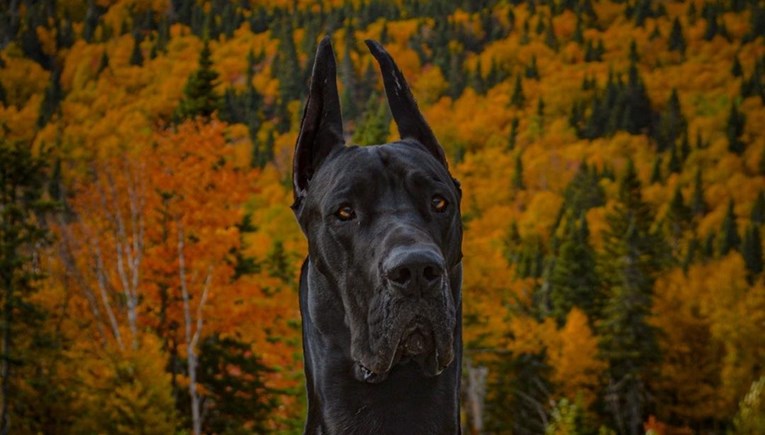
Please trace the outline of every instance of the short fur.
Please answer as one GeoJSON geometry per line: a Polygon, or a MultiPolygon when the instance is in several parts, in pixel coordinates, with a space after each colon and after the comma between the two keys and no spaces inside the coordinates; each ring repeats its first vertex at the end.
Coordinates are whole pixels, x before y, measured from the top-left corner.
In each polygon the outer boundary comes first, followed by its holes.
{"type": "Polygon", "coordinates": [[[336,64],[328,36],[318,46],[310,88],[295,152],[293,178],[295,215],[308,240],[309,252],[301,270],[300,297],[308,406],[305,434],[459,434],[459,393],[462,345],[461,332],[461,245],[460,188],[449,173],[443,150],[420,112],[404,78],[390,55],[375,41],[366,42],[380,66],[389,103],[402,139],[392,143],[365,147],[345,146],[336,81],[336,64]],[[352,211],[340,216],[339,209],[352,211]]]}

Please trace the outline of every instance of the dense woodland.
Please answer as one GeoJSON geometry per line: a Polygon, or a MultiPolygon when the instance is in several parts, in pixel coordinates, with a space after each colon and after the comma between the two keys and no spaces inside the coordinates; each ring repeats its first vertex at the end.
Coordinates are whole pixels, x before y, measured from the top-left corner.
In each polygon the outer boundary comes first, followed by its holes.
{"type": "Polygon", "coordinates": [[[0,5],[0,433],[300,433],[305,406],[296,277],[307,247],[290,210],[290,164],[315,48],[321,35],[331,34],[337,58],[343,114],[351,143],[374,144],[396,139],[376,68],[362,41],[369,37],[383,42],[400,65],[463,187],[465,357],[463,363],[463,420],[466,433],[559,434],[765,434],[765,290],[762,234],[765,215],[765,7],[759,0],[481,0],[331,0],[319,3],[305,0],[7,0],[0,5]]]}

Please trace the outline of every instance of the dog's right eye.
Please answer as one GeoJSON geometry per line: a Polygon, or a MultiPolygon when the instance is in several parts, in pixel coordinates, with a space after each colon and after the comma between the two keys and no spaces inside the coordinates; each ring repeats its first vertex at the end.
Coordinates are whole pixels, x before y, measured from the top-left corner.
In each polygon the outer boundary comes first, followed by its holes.
{"type": "Polygon", "coordinates": [[[335,212],[335,216],[342,221],[347,221],[351,220],[355,218],[355,213],[352,207],[348,205],[343,205],[335,212]]]}

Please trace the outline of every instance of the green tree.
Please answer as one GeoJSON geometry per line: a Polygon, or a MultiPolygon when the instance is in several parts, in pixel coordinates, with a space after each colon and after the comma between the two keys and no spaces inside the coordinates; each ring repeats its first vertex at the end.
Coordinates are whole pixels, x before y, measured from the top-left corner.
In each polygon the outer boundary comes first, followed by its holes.
{"type": "Polygon", "coordinates": [[[739,111],[736,104],[732,103],[727,122],[726,133],[728,141],[728,150],[741,156],[744,151],[746,145],[740,138],[743,133],[746,117],[743,112],[739,111]]]}
{"type": "Polygon", "coordinates": [[[765,223],[765,192],[761,190],[758,194],[756,199],[752,207],[750,217],[751,222],[758,225],[765,223]]]}
{"type": "Polygon", "coordinates": [[[17,339],[35,329],[35,319],[39,318],[38,308],[30,301],[30,296],[35,292],[41,276],[40,268],[34,264],[33,258],[41,245],[48,241],[49,233],[40,220],[43,214],[51,209],[51,203],[45,200],[46,160],[33,155],[29,143],[12,143],[5,139],[0,139],[0,285],[2,308],[2,328],[0,338],[0,391],[2,398],[0,409],[0,433],[9,433],[15,412],[17,394],[22,380],[18,378],[17,371],[29,356],[27,350],[17,346],[17,339]]]}
{"type": "Polygon", "coordinates": [[[525,185],[523,179],[523,165],[520,152],[515,156],[515,166],[512,178],[512,184],[513,188],[520,190],[525,189],[525,185]]]}
{"type": "Polygon", "coordinates": [[[209,47],[209,43],[206,39],[199,57],[199,66],[197,70],[191,74],[183,90],[183,96],[175,113],[175,117],[178,122],[183,120],[200,116],[204,118],[209,118],[220,106],[220,97],[215,91],[216,81],[218,77],[218,73],[212,68],[211,52],[209,47]]]}
{"type": "Polygon", "coordinates": [[[653,214],[648,204],[642,200],[641,187],[633,162],[629,159],[625,174],[619,182],[618,200],[612,212],[607,215],[608,227],[604,234],[604,252],[601,258],[599,273],[607,287],[607,298],[599,326],[601,339],[600,345],[603,357],[609,362],[607,396],[607,406],[620,432],[635,435],[639,434],[649,407],[649,394],[647,381],[653,374],[659,354],[655,329],[648,322],[652,305],[654,280],[662,267],[665,249],[663,239],[652,230],[653,214]]]}
{"type": "Polygon", "coordinates": [[[381,144],[386,142],[389,135],[390,117],[389,110],[387,106],[377,93],[373,93],[367,101],[363,116],[356,128],[353,135],[353,141],[358,144],[362,145],[381,144]]]}
{"type": "Polygon", "coordinates": [[[514,107],[518,108],[522,107],[525,101],[525,97],[523,91],[521,76],[519,73],[516,77],[513,93],[511,97],[511,103],[514,107]]]}
{"type": "Polygon", "coordinates": [[[46,125],[59,110],[60,104],[64,97],[64,93],[61,86],[60,79],[60,72],[57,68],[51,74],[50,80],[46,88],[37,121],[37,126],[41,128],[46,125]]]}
{"type": "Polygon", "coordinates": [[[669,39],[668,47],[670,51],[677,51],[684,54],[686,49],[687,45],[685,38],[683,34],[682,26],[680,22],[678,17],[675,17],[669,39]]]}
{"type": "Polygon", "coordinates": [[[271,370],[263,364],[248,344],[231,337],[222,337],[217,332],[204,341],[201,347],[199,381],[205,388],[205,408],[207,412],[203,429],[203,433],[236,434],[265,433],[270,430],[266,424],[270,414],[276,406],[275,392],[265,385],[263,378],[271,370]]]}
{"type": "Polygon", "coordinates": [[[136,66],[140,67],[143,66],[144,57],[140,46],[141,42],[141,38],[139,33],[134,33],[134,43],[130,58],[130,65],[136,66]]]}
{"type": "Polygon", "coordinates": [[[742,253],[747,269],[751,276],[751,278],[756,278],[763,270],[763,259],[762,244],[758,225],[754,224],[750,224],[745,232],[745,234],[741,248],[742,253]]]}
{"type": "Polygon", "coordinates": [[[721,227],[719,245],[718,249],[719,255],[724,256],[728,254],[732,250],[739,250],[741,239],[739,235],[734,208],[734,204],[732,200],[730,200],[728,205],[727,212],[721,227]]]}
{"type": "Polygon", "coordinates": [[[570,310],[575,306],[583,310],[591,320],[598,319],[602,301],[596,267],[595,251],[589,243],[589,230],[583,213],[577,222],[568,222],[565,237],[560,246],[558,256],[550,278],[551,290],[552,313],[559,325],[563,325],[570,310]]]}

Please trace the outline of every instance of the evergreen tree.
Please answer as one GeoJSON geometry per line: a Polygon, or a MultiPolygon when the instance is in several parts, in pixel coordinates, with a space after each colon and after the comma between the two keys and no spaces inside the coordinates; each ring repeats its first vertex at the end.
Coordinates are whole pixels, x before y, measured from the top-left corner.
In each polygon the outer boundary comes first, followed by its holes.
{"type": "Polygon", "coordinates": [[[510,131],[509,132],[507,150],[513,150],[516,145],[519,123],[519,121],[517,117],[514,117],[511,121],[510,131]]]}
{"type": "Polygon", "coordinates": [[[694,216],[702,216],[706,214],[708,210],[708,207],[705,200],[703,187],[702,180],[701,170],[697,169],[695,177],[694,186],[691,202],[691,210],[694,216]]]}
{"type": "Polygon", "coordinates": [[[217,333],[203,341],[201,346],[199,364],[199,382],[205,389],[205,415],[203,433],[266,433],[269,429],[268,422],[270,414],[276,406],[271,389],[267,387],[263,379],[265,374],[272,371],[263,364],[248,344],[231,337],[222,337],[217,333]]]}
{"type": "Polygon", "coordinates": [[[390,116],[388,107],[378,94],[373,93],[367,102],[364,110],[364,114],[357,126],[353,136],[353,141],[358,144],[363,145],[381,144],[386,142],[389,136],[390,116]]]}
{"type": "Polygon", "coordinates": [[[512,187],[518,190],[522,190],[525,189],[525,185],[523,181],[523,166],[520,153],[517,153],[515,159],[515,166],[512,179],[512,187]]]}
{"type": "Polygon", "coordinates": [[[599,182],[599,177],[595,168],[583,161],[579,166],[574,176],[567,186],[564,191],[564,207],[574,216],[580,216],[587,212],[590,208],[599,207],[605,205],[605,192],[599,182]]]}
{"type": "Polygon", "coordinates": [[[759,228],[756,224],[750,224],[747,229],[742,244],[742,255],[751,279],[756,278],[763,270],[763,260],[762,243],[759,228]]]}
{"type": "Polygon", "coordinates": [[[0,302],[2,306],[0,326],[0,394],[2,398],[0,409],[0,433],[11,433],[12,416],[21,408],[17,403],[18,394],[27,387],[20,385],[27,381],[19,376],[19,371],[30,361],[29,348],[21,348],[19,337],[35,330],[41,315],[39,309],[30,298],[37,288],[37,283],[42,276],[39,265],[33,264],[33,259],[40,247],[49,240],[49,233],[42,221],[42,215],[51,209],[51,204],[43,200],[46,180],[46,161],[32,154],[31,144],[21,143],[11,143],[3,137],[0,142],[0,302]]]}
{"type": "Polygon", "coordinates": [[[653,374],[659,354],[655,330],[648,322],[651,311],[654,281],[664,262],[665,249],[663,239],[651,230],[654,215],[642,198],[641,187],[633,163],[629,159],[625,175],[619,182],[618,201],[613,211],[607,217],[608,227],[604,235],[604,253],[600,265],[600,273],[608,289],[608,296],[600,323],[601,349],[609,364],[607,395],[607,405],[620,432],[635,435],[639,433],[649,410],[649,394],[647,382],[653,374]]]}
{"type": "Polygon", "coordinates": [[[765,191],[760,190],[754,203],[752,207],[751,212],[750,218],[751,222],[758,225],[762,225],[765,221],[765,191]]]}
{"type": "Polygon", "coordinates": [[[141,44],[141,38],[139,33],[136,33],[133,35],[134,39],[134,43],[130,58],[130,65],[142,67],[144,59],[140,44],[141,44]]]}
{"type": "Polygon", "coordinates": [[[678,17],[675,17],[669,39],[668,47],[670,51],[677,51],[684,55],[687,45],[683,32],[681,24],[678,17]]]}
{"type": "Polygon", "coordinates": [[[680,104],[679,97],[675,88],[673,88],[666,106],[662,112],[659,123],[656,135],[656,139],[658,151],[664,151],[673,147],[678,139],[687,129],[687,121],[684,116],[680,104]]]}
{"type": "Polygon", "coordinates": [[[51,74],[49,83],[45,90],[44,97],[40,107],[40,112],[37,121],[37,126],[41,128],[46,125],[59,110],[61,101],[63,100],[64,96],[60,81],[60,70],[56,69],[51,74]]]}
{"type": "Polygon", "coordinates": [[[650,180],[650,184],[663,183],[662,170],[661,172],[662,164],[662,159],[660,155],[657,155],[654,160],[652,167],[651,175],[650,180]]]}
{"type": "Polygon", "coordinates": [[[176,120],[180,121],[197,117],[209,118],[220,106],[220,98],[215,91],[215,87],[218,74],[212,67],[211,52],[209,47],[209,43],[206,39],[200,53],[198,69],[191,74],[183,90],[183,96],[175,113],[176,120]]]}
{"type": "Polygon", "coordinates": [[[727,212],[721,227],[720,234],[719,247],[718,251],[720,256],[725,256],[732,250],[739,250],[741,243],[741,239],[739,235],[734,208],[734,204],[732,200],[730,200],[728,205],[727,212]]]}
{"type": "Polygon", "coordinates": [[[735,77],[742,77],[743,75],[743,68],[740,62],[738,55],[737,54],[734,58],[731,70],[731,74],[735,77]]]}
{"type": "MultiPolygon", "coordinates": [[[[552,314],[557,320],[559,325],[563,325],[570,310],[575,306],[583,310],[591,321],[598,320],[602,302],[598,277],[596,271],[595,251],[588,242],[589,234],[586,218],[583,213],[576,223],[569,221],[565,237],[560,246],[558,255],[550,278],[551,292],[552,314]]],[[[571,215],[569,220],[573,220],[571,215]]]]}
{"type": "Polygon", "coordinates": [[[525,97],[523,91],[521,80],[521,76],[519,73],[516,77],[513,93],[511,97],[511,103],[514,107],[519,108],[523,106],[525,101],[525,97]]]}
{"type": "Polygon", "coordinates": [[[680,159],[678,155],[677,148],[673,143],[670,149],[670,159],[668,163],[668,169],[670,173],[680,173],[682,168],[680,159]]]}
{"type": "Polygon", "coordinates": [[[526,66],[525,71],[525,76],[526,78],[539,80],[540,77],[537,64],[537,60],[536,55],[532,55],[532,57],[529,65],[526,66]]]}
{"type": "Polygon", "coordinates": [[[743,154],[745,148],[745,144],[740,137],[743,133],[746,118],[744,113],[738,111],[738,109],[735,103],[733,103],[730,110],[726,130],[726,134],[728,141],[728,150],[739,155],[743,154]]]}

